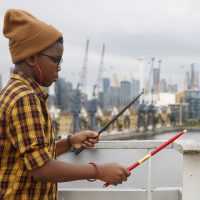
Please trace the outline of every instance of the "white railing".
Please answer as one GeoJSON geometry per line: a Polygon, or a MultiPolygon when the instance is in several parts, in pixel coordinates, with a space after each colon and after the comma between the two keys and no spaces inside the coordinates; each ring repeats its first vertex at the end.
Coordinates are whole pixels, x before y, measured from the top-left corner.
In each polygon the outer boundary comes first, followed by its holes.
{"type": "Polygon", "coordinates": [[[200,198],[200,189],[199,185],[200,181],[200,142],[196,142],[195,140],[189,140],[187,141],[183,141],[174,143],[174,149],[175,149],[183,155],[183,161],[182,166],[183,164],[182,184],[182,200],[199,200],[200,198]]]}
{"type": "MultiPolygon", "coordinates": [[[[128,181],[120,186],[105,188],[107,189],[102,188],[102,182],[99,181],[92,183],[85,181],[78,181],[59,184],[59,199],[61,200],[65,199],[72,200],[80,199],[84,200],[93,199],[98,200],[102,199],[117,200],[134,200],[182,200],[199,200],[200,192],[199,186],[200,176],[200,157],[198,153],[200,152],[200,144],[199,146],[194,142],[182,142],[171,144],[166,148],[134,170],[128,181]],[[158,176],[161,180],[159,184],[157,180],[158,176]]],[[[89,150],[84,150],[80,155],[76,156],[72,153],[64,154],[57,159],[67,162],[82,163],[92,162],[91,161],[99,163],[110,162],[117,162],[126,166],[130,165],[164,142],[155,140],[151,141],[147,140],[142,141],[140,140],[135,140],[131,141],[103,141],[98,144],[95,149],[89,150]]]]}

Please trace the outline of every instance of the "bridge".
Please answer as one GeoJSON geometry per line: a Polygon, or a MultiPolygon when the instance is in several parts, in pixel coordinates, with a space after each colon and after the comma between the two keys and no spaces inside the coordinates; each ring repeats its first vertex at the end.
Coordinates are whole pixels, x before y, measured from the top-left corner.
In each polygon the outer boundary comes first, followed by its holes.
{"type": "MultiPolygon", "coordinates": [[[[115,200],[189,200],[199,200],[200,194],[199,184],[200,180],[200,143],[191,140],[185,141],[180,140],[171,144],[166,148],[134,170],[128,181],[119,186],[114,186],[107,188],[102,188],[102,181],[97,181],[93,183],[85,181],[77,181],[66,183],[59,183],[59,200],[69,199],[70,200],[86,200],[91,199],[100,200],[104,199],[115,200]],[[161,180],[161,182],[157,181],[158,176],[161,180]],[[166,178],[172,181],[166,182],[166,178]]],[[[98,144],[95,149],[83,151],[80,155],[76,156],[72,153],[64,154],[57,159],[67,162],[82,163],[95,162],[99,163],[108,162],[118,162],[128,167],[130,165],[164,142],[164,141],[152,140],[135,140],[131,141],[103,141],[98,144]]]]}

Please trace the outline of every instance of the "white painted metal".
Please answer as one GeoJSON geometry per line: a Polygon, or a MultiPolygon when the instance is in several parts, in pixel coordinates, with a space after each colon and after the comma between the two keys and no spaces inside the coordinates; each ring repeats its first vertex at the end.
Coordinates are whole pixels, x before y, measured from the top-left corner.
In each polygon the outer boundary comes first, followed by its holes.
{"type": "MultiPolygon", "coordinates": [[[[147,188],[147,200],[152,200],[152,191],[151,176],[151,158],[149,158],[148,161],[148,169],[147,167],[148,171],[148,176],[147,181],[148,179],[147,188]]],[[[152,152],[150,151],[152,150],[148,149],[148,153],[152,152]]]]}
{"type": "MultiPolygon", "coordinates": [[[[183,188],[152,188],[151,171],[151,160],[148,160],[148,173],[143,174],[148,177],[147,182],[147,187],[143,189],[139,188],[109,188],[105,189],[95,188],[68,188],[70,189],[63,188],[59,188],[59,199],[78,200],[80,199],[85,200],[91,199],[100,200],[100,199],[107,200],[105,199],[114,200],[158,200],[199,200],[200,198],[200,144],[195,141],[178,141],[167,147],[167,148],[171,149],[173,148],[178,151],[183,155],[183,188]]],[[[85,154],[87,158],[92,159],[96,158],[98,159],[102,157],[102,151],[110,149],[109,152],[113,152],[113,150],[117,152],[122,150],[129,151],[132,149],[144,149],[149,150],[154,148],[161,144],[164,141],[116,141],[114,142],[110,141],[108,142],[102,142],[95,148],[99,149],[97,155],[93,150],[93,153],[88,151],[83,152],[83,157],[79,157],[78,162],[85,162],[84,156],[85,154]]],[[[68,158],[73,162],[76,160],[72,156],[68,158]]],[[[60,160],[66,159],[65,154],[60,160]]],[[[138,174],[134,174],[135,178],[138,174]]]]}
{"type": "Polygon", "coordinates": [[[179,152],[183,154],[183,181],[182,196],[182,200],[199,200],[200,198],[200,186],[199,188],[200,182],[200,143],[192,140],[190,140],[188,141],[175,143],[174,148],[178,150],[179,152]]]}

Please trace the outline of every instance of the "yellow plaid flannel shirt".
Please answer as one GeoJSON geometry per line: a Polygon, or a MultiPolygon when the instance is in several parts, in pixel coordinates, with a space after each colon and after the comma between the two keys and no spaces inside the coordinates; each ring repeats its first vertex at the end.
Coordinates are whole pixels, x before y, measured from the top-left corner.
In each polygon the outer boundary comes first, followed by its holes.
{"type": "Polygon", "coordinates": [[[48,95],[45,90],[34,81],[20,72],[13,72],[11,75],[11,79],[5,88],[1,91],[0,98],[0,199],[16,200],[18,199],[22,200],[31,199],[37,200],[38,199],[57,199],[57,184],[49,182],[35,181],[31,175],[30,171],[43,165],[51,159],[56,157],[54,135],[51,120],[45,105],[45,100],[47,99],[48,95]]]}

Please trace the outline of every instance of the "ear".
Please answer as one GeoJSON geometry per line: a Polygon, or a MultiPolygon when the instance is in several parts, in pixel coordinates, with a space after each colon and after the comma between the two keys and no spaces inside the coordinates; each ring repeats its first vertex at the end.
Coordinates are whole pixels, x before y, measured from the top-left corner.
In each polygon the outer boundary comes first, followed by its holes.
{"type": "Polygon", "coordinates": [[[25,59],[25,61],[29,66],[34,67],[35,66],[36,56],[34,55],[31,56],[25,59]]]}

